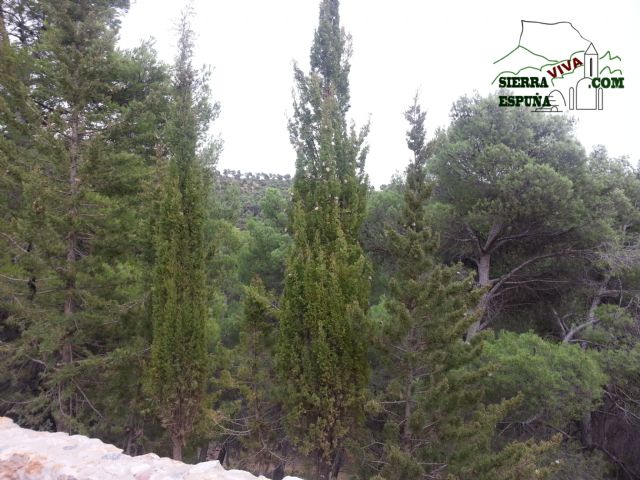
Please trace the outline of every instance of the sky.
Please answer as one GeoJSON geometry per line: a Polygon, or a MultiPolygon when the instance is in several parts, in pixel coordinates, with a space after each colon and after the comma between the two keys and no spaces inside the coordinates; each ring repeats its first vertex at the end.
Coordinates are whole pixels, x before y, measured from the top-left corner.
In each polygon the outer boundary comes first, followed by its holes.
{"type": "MultiPolygon", "coordinates": [[[[622,0],[614,2],[541,0],[521,2],[507,1],[341,0],[341,24],[353,38],[353,55],[351,61],[351,109],[348,116],[359,126],[370,120],[369,152],[366,169],[374,186],[388,183],[394,172],[402,172],[411,158],[404,139],[407,126],[403,115],[417,91],[427,115],[426,125],[429,136],[439,127],[448,126],[451,106],[461,96],[494,92],[497,86],[491,84],[497,72],[493,63],[518,45],[522,20],[545,22],[569,21],[603,53],[608,50],[619,56],[624,78],[624,90],[605,90],[604,110],[572,112],[577,119],[576,135],[589,152],[594,145],[604,144],[612,156],[627,156],[635,166],[640,158],[640,132],[635,108],[640,107],[640,32],[640,0],[622,0]]],[[[212,66],[211,88],[213,100],[220,101],[221,115],[211,126],[211,134],[220,137],[225,143],[218,168],[255,172],[294,173],[295,153],[289,141],[286,121],[292,112],[293,62],[308,70],[309,52],[317,22],[319,0],[192,0],[196,37],[195,64],[212,66]]],[[[188,0],[133,0],[130,10],[122,19],[119,47],[131,48],[150,38],[155,38],[155,47],[162,61],[172,62],[176,52],[176,20],[188,0]]],[[[527,90],[518,94],[532,94],[536,90],[527,90]]]]}

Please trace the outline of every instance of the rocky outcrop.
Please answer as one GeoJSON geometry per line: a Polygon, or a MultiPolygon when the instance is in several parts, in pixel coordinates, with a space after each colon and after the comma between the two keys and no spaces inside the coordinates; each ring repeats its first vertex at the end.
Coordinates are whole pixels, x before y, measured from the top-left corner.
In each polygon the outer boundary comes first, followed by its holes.
{"type": "MultiPolygon", "coordinates": [[[[10,418],[0,417],[0,480],[155,480],[268,480],[263,477],[256,477],[247,472],[236,470],[225,470],[218,461],[213,461],[191,465],[150,454],[133,457],[124,454],[117,447],[79,435],[69,435],[65,433],[38,432],[18,427],[10,418]]],[[[287,476],[285,480],[300,480],[287,476]]]]}

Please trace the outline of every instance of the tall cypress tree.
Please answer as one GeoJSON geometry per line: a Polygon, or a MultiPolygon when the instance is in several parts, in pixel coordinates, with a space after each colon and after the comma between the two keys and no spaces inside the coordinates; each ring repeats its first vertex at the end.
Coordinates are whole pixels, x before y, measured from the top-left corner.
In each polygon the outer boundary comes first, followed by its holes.
{"type": "Polygon", "coordinates": [[[193,49],[193,33],[188,23],[189,13],[184,12],[180,24],[179,51],[175,66],[172,105],[166,133],[166,145],[169,155],[169,163],[163,186],[163,195],[156,235],[156,267],[153,291],[153,339],[147,387],[157,406],[158,416],[171,437],[173,459],[182,460],[182,450],[203,404],[207,371],[206,322],[208,315],[206,293],[204,230],[204,210],[206,199],[203,179],[204,171],[197,155],[199,143],[214,112],[207,100],[206,77],[199,76],[192,65],[193,49]]]}
{"type": "Polygon", "coordinates": [[[303,453],[315,455],[317,475],[321,479],[335,478],[340,468],[346,438],[361,420],[363,392],[368,378],[365,313],[367,308],[369,284],[367,277],[367,266],[357,239],[365,208],[367,185],[364,169],[366,127],[359,132],[347,126],[345,116],[349,108],[349,38],[340,26],[338,0],[323,0],[320,5],[319,23],[311,50],[311,72],[307,75],[295,67],[297,96],[294,102],[294,115],[290,123],[290,136],[297,153],[296,172],[293,191],[292,225],[294,244],[288,260],[278,346],[277,367],[282,382],[289,432],[303,453]]]}

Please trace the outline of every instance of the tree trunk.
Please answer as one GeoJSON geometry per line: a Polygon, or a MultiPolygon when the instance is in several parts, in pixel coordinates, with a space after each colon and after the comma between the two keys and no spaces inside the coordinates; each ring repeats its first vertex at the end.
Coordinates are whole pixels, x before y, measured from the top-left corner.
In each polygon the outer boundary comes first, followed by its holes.
{"type": "Polygon", "coordinates": [[[337,479],[340,471],[343,464],[344,458],[344,449],[340,448],[337,453],[334,459],[331,474],[331,478],[333,479],[337,479]]]}
{"type": "Polygon", "coordinates": [[[199,451],[198,458],[198,463],[206,462],[208,457],[209,446],[209,442],[208,441],[203,444],[199,451]]]}
{"type": "Polygon", "coordinates": [[[319,458],[317,468],[317,475],[319,480],[331,480],[332,462],[327,462],[321,458],[319,458]]]}
{"type": "Polygon", "coordinates": [[[410,425],[410,418],[412,413],[411,402],[413,378],[413,371],[412,367],[407,375],[404,396],[405,404],[402,433],[402,442],[403,450],[407,453],[410,449],[411,438],[410,425]]]}
{"type": "Polygon", "coordinates": [[[285,469],[285,465],[284,463],[280,463],[273,471],[272,476],[271,474],[272,480],[282,480],[284,477],[285,469]]]}
{"type": "MultiPolygon", "coordinates": [[[[468,342],[480,332],[482,319],[483,318],[490,299],[488,290],[483,295],[478,306],[477,313],[478,311],[478,317],[467,331],[466,340],[468,342]]],[[[483,253],[477,261],[478,271],[478,284],[480,287],[487,288],[490,286],[490,265],[491,255],[488,253],[483,253]]]]}
{"type": "Polygon", "coordinates": [[[482,254],[478,260],[478,284],[482,287],[486,287],[490,285],[490,280],[489,276],[490,272],[490,254],[484,253],[486,254],[482,254]]]}
{"type": "Polygon", "coordinates": [[[586,412],[583,416],[580,422],[581,436],[581,441],[583,446],[587,448],[592,448],[594,445],[593,440],[592,427],[591,412],[586,412]]]}
{"type": "Polygon", "coordinates": [[[183,437],[174,435],[171,440],[172,440],[172,459],[179,461],[182,461],[182,447],[183,445],[182,438],[183,437]]]}
{"type": "Polygon", "coordinates": [[[224,465],[225,460],[227,456],[227,449],[224,443],[220,450],[217,458],[221,465],[224,465]]]}
{"type": "Polygon", "coordinates": [[[572,327],[565,335],[563,339],[563,343],[570,343],[578,332],[584,329],[597,323],[598,323],[598,319],[595,314],[596,310],[601,304],[606,288],[608,281],[608,276],[600,286],[597,294],[593,297],[586,316],[585,322],[579,325],[572,327]]]}
{"type": "MultiPolygon", "coordinates": [[[[66,277],[65,288],[64,316],[66,320],[67,332],[64,338],[64,342],[61,348],[61,359],[63,365],[69,365],[73,360],[72,345],[69,340],[70,330],[70,325],[74,322],[73,318],[76,306],[76,265],[78,246],[78,238],[76,230],[78,214],[77,201],[79,189],[78,169],[79,165],[79,144],[80,140],[79,129],[79,112],[73,111],[70,121],[69,159],[69,181],[70,203],[68,214],[69,228],[67,235],[66,267],[65,272],[66,277]]],[[[74,415],[73,394],[67,399],[59,398],[59,405],[61,422],[57,422],[57,430],[70,433],[70,418],[74,415]]],[[[61,398],[67,386],[66,382],[61,382],[59,389],[59,395],[61,398]]]]}
{"type": "MultiPolygon", "coordinates": [[[[5,25],[5,21],[3,13],[3,2],[4,1],[0,0],[0,45],[3,49],[8,48],[9,44],[9,40],[5,25]]],[[[6,53],[2,52],[4,56],[4,54],[6,53]]]]}

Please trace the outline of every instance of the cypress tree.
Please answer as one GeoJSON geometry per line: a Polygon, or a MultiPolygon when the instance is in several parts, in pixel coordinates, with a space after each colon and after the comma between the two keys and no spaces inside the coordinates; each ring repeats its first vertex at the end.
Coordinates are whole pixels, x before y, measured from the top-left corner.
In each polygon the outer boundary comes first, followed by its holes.
{"type": "Polygon", "coordinates": [[[199,76],[192,66],[193,34],[188,22],[188,13],[183,13],[180,24],[179,51],[175,65],[171,110],[166,132],[166,148],[169,154],[169,164],[164,178],[160,214],[156,228],[155,259],[156,267],[152,295],[153,337],[150,364],[147,377],[147,388],[157,407],[157,414],[171,437],[173,459],[181,460],[183,447],[203,406],[207,370],[206,323],[208,315],[206,292],[204,229],[204,208],[206,204],[203,167],[197,157],[197,147],[214,112],[207,100],[206,77],[199,76]]]}
{"type": "Polygon", "coordinates": [[[277,356],[277,368],[282,385],[289,433],[302,452],[315,456],[317,476],[322,479],[335,478],[341,466],[345,441],[362,419],[363,392],[368,378],[366,352],[367,330],[365,319],[369,287],[367,265],[357,239],[365,208],[367,181],[364,172],[366,127],[359,132],[347,127],[345,116],[349,108],[349,38],[340,26],[338,0],[323,0],[320,5],[319,23],[311,50],[311,72],[307,75],[295,67],[297,91],[290,128],[291,139],[297,153],[291,219],[294,243],[287,265],[277,356]]]}

